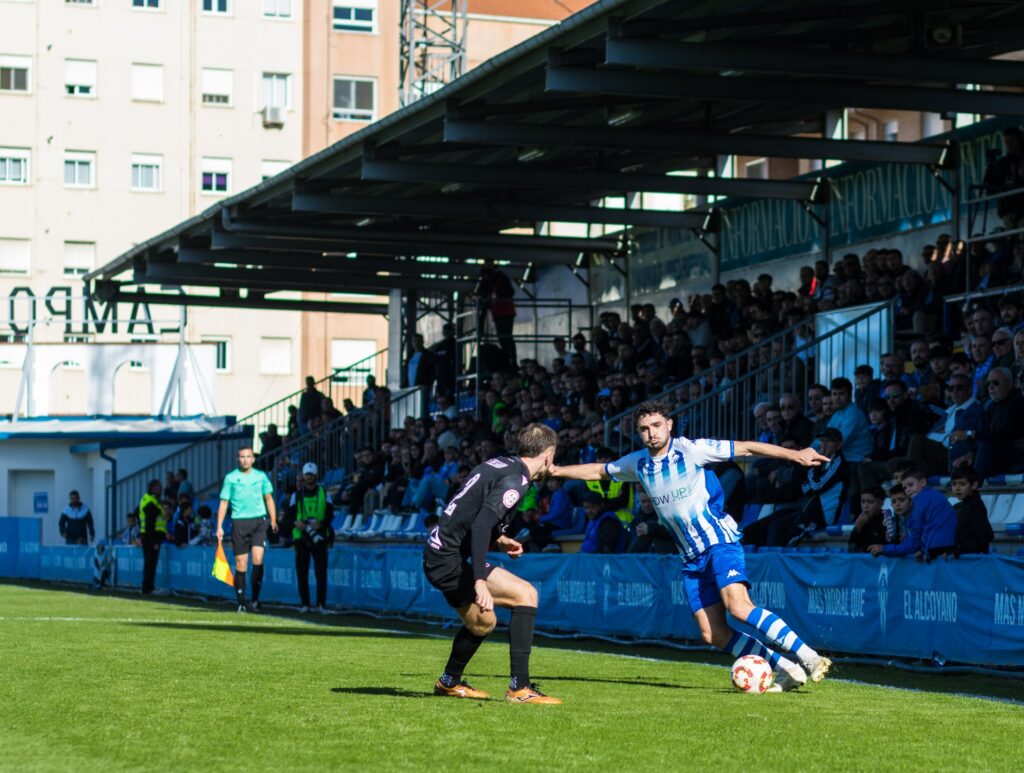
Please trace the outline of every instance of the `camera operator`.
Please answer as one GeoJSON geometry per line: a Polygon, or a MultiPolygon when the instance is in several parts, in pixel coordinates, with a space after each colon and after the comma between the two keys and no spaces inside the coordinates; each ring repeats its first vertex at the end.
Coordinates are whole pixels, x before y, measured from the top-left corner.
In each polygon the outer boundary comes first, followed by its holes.
{"type": "Polygon", "coordinates": [[[296,571],[302,612],[310,612],[309,570],[311,559],[314,567],[317,597],[317,612],[326,613],[328,551],[334,540],[334,534],[331,524],[333,517],[333,508],[322,486],[318,484],[318,469],[316,463],[308,462],[302,467],[303,483],[289,500],[288,515],[294,523],[293,533],[296,571]]]}

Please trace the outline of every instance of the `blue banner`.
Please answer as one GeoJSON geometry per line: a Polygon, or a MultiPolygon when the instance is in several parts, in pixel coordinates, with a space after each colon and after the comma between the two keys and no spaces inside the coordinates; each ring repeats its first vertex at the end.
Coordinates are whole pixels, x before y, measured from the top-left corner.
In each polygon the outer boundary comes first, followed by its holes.
{"type": "MultiPolygon", "coordinates": [[[[994,555],[922,564],[909,559],[874,559],[865,555],[793,553],[747,554],[752,600],[778,614],[811,645],[828,651],[1004,666],[1024,666],[1024,560],[994,555]]],[[[534,584],[539,593],[538,627],[548,631],[696,641],[699,637],[682,588],[679,559],[672,556],[638,555],[530,554],[517,561],[494,555],[493,560],[534,584]]],[[[328,603],[343,607],[452,619],[455,615],[422,575],[420,546],[374,547],[340,546],[329,552],[328,603]]],[[[92,547],[39,547],[39,520],[0,518],[0,577],[90,582],[92,547]]],[[[163,548],[157,578],[157,587],[230,599],[234,591],[211,576],[214,548],[163,548]]],[[[268,550],[262,597],[269,602],[298,603],[292,551],[268,550]]],[[[143,567],[140,549],[117,546],[115,584],[138,588],[143,567]]]]}

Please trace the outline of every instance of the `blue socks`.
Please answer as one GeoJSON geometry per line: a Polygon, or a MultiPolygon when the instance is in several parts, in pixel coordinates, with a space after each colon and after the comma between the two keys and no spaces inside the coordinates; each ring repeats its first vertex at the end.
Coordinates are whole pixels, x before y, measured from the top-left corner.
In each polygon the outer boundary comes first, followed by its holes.
{"type": "Polygon", "coordinates": [[[794,653],[801,662],[806,665],[817,657],[817,653],[805,644],[795,632],[780,618],[769,610],[756,606],[745,621],[760,632],[777,648],[794,653]]]}

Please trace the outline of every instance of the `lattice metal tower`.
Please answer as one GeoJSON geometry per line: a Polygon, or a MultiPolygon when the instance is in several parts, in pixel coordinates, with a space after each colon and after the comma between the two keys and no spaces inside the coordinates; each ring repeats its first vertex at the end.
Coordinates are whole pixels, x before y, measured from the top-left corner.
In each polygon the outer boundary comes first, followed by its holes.
{"type": "Polygon", "coordinates": [[[400,104],[405,106],[439,89],[465,72],[467,59],[468,0],[402,0],[400,31],[400,104]]]}

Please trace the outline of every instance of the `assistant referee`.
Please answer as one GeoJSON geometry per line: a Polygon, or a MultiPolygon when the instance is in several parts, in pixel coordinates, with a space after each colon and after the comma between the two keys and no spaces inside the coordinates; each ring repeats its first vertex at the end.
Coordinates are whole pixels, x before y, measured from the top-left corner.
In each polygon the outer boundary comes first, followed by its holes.
{"type": "Polygon", "coordinates": [[[247,611],[260,612],[259,595],[264,573],[263,560],[268,528],[277,532],[277,518],[272,484],[264,472],[253,468],[255,457],[252,447],[245,446],[238,450],[238,469],[232,471],[226,475],[221,489],[217,520],[217,537],[219,544],[224,539],[223,523],[230,504],[232,521],[231,537],[236,567],[234,582],[238,605],[238,612],[246,612],[246,581],[249,553],[252,552],[252,601],[247,611]]]}

